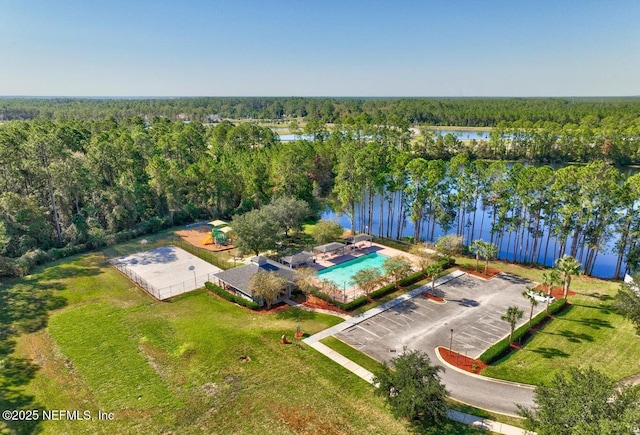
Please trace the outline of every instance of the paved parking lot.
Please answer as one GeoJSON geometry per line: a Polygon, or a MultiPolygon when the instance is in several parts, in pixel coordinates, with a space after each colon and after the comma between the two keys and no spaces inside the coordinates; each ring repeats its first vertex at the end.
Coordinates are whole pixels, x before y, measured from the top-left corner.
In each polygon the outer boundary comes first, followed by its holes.
{"type": "MultiPolygon", "coordinates": [[[[500,275],[488,280],[465,274],[436,288],[436,294],[445,298],[446,303],[438,303],[422,296],[416,297],[336,334],[337,338],[380,361],[388,361],[403,351],[404,347],[426,351],[434,362],[436,346],[449,347],[451,339],[453,350],[475,359],[493,344],[509,334],[510,327],[508,323],[499,319],[509,306],[518,305],[525,313],[518,326],[527,322],[529,318],[530,304],[522,293],[531,282],[509,275],[500,275]]],[[[534,315],[545,309],[546,304],[541,303],[534,309],[534,315]]]]}

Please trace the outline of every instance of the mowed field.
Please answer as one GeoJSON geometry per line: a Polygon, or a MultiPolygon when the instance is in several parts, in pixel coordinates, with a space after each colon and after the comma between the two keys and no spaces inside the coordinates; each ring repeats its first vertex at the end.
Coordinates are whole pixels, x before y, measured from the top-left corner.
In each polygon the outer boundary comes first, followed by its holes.
{"type": "MultiPolygon", "coordinates": [[[[640,373],[640,337],[636,333],[632,323],[617,314],[613,306],[614,298],[618,291],[620,283],[592,278],[587,276],[577,276],[572,279],[571,288],[576,294],[569,297],[570,307],[565,311],[557,315],[528,341],[522,349],[512,353],[507,357],[484,370],[483,375],[496,378],[537,385],[550,383],[555,374],[570,367],[593,367],[615,380],[621,380],[640,373]]],[[[544,269],[531,268],[500,262],[491,262],[491,266],[526,278],[539,283],[544,269]]]]}
{"type": "MultiPolygon", "coordinates": [[[[104,261],[101,255],[92,254],[61,262],[27,278],[9,283],[0,288],[4,312],[0,325],[14,332],[2,337],[0,376],[0,409],[13,409],[19,406],[23,409],[89,411],[93,420],[70,421],[65,417],[55,420],[23,423],[0,421],[0,433],[197,433],[307,433],[311,434],[408,433],[406,424],[393,418],[381,399],[373,397],[373,387],[292,337],[299,322],[305,333],[314,333],[342,321],[338,318],[289,308],[269,314],[256,313],[234,305],[202,290],[180,296],[170,302],[156,302],[104,261]],[[113,421],[98,420],[98,412],[113,413],[113,421]],[[294,344],[280,345],[278,340],[286,333],[294,344]]],[[[475,429],[449,424],[433,433],[477,433],[475,429]]]]}

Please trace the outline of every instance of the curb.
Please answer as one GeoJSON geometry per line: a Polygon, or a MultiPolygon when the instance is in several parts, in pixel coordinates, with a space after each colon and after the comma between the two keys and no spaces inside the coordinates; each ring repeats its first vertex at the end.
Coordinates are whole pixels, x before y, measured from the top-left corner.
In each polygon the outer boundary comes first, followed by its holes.
{"type": "MultiPolygon", "coordinates": [[[[491,383],[517,386],[523,388],[527,388],[532,390],[536,389],[534,385],[526,384],[486,377],[478,374],[469,372],[465,370],[459,368],[449,363],[442,358],[438,350],[439,348],[448,349],[443,346],[438,346],[435,353],[437,357],[444,366],[467,376],[469,376],[491,383]]],[[[492,411],[498,413],[502,414],[502,412],[492,411]]],[[[509,414],[504,414],[505,415],[511,415],[509,414]]]]}

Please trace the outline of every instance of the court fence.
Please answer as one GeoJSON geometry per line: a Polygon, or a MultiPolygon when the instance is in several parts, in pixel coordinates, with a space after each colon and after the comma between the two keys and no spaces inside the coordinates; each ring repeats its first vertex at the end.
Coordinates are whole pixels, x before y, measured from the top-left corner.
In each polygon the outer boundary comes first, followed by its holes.
{"type": "Polygon", "coordinates": [[[156,299],[161,301],[184,293],[195,289],[204,287],[204,283],[208,281],[213,281],[215,278],[213,273],[204,274],[182,282],[159,288],[153,285],[147,281],[130,268],[123,263],[114,258],[108,260],[113,266],[135,283],[156,299]]]}

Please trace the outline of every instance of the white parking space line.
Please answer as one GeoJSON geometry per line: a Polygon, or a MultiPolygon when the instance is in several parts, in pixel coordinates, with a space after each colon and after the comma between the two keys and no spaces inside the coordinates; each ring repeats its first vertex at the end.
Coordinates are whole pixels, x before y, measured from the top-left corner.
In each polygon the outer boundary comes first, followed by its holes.
{"type": "Polygon", "coordinates": [[[372,320],[373,319],[369,319],[369,323],[370,322],[384,329],[385,329],[390,332],[394,332],[393,330],[377,322],[372,320]]]}
{"type": "Polygon", "coordinates": [[[381,314],[381,318],[385,318],[384,319],[396,324],[402,327],[402,326],[406,326],[396,321],[388,316],[382,316],[381,314]]]}
{"type": "MultiPolygon", "coordinates": [[[[417,320],[413,319],[409,316],[405,314],[400,314],[402,317],[407,319],[408,321],[407,325],[408,324],[410,324],[416,321],[417,320]]],[[[422,316],[423,317],[427,317],[417,312],[415,312],[411,314],[418,314],[422,316]]]]}
{"type": "Polygon", "coordinates": [[[380,336],[367,329],[360,325],[358,325],[358,328],[378,338],[382,338],[380,336]]]}
{"type": "Polygon", "coordinates": [[[432,307],[427,304],[429,304],[428,300],[426,303],[424,303],[416,301],[414,303],[418,306],[424,310],[431,312],[433,309],[432,307]]]}
{"type": "MultiPolygon", "coordinates": [[[[413,311],[410,313],[411,315],[416,314],[422,317],[427,317],[426,315],[418,311],[413,311]]],[[[406,316],[407,316],[407,315],[403,313],[400,315],[406,316]]]]}

